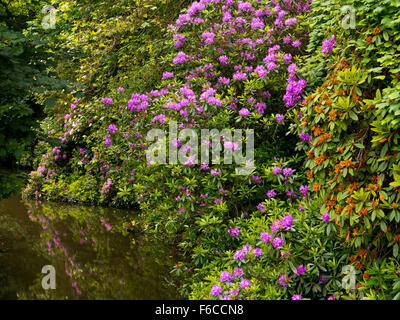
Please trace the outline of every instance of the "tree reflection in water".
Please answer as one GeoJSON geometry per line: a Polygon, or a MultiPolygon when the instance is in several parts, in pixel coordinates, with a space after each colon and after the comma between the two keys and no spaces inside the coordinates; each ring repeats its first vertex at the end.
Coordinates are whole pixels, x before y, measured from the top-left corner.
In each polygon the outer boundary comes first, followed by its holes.
{"type": "Polygon", "coordinates": [[[42,203],[27,201],[21,202],[17,196],[0,202],[0,239],[14,237],[13,245],[0,254],[0,286],[8,286],[8,290],[0,292],[0,299],[91,299],[179,299],[170,279],[170,271],[175,261],[170,256],[170,249],[163,244],[145,239],[142,235],[125,233],[125,223],[135,212],[124,210],[67,205],[55,203],[42,203]],[[41,282],[44,275],[40,271],[44,265],[53,265],[56,270],[56,290],[43,290],[41,282]]]}

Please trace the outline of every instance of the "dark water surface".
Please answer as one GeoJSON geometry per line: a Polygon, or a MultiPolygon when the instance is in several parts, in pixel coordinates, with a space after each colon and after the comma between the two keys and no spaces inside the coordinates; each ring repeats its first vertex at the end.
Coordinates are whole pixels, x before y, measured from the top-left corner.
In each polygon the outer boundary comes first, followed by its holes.
{"type": "Polygon", "coordinates": [[[176,261],[171,257],[171,250],[162,243],[150,242],[142,236],[126,233],[124,224],[130,217],[135,217],[135,212],[125,210],[97,208],[50,203],[40,203],[22,200],[17,196],[0,201],[0,299],[179,299],[174,286],[169,283],[171,268],[176,261]],[[43,290],[42,279],[47,275],[41,273],[45,265],[53,265],[56,272],[56,290],[43,290]]]}

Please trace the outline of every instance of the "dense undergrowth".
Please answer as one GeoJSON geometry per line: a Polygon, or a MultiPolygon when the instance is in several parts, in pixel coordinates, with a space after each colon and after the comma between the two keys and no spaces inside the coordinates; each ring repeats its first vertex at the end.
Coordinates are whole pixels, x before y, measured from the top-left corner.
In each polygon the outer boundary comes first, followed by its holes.
{"type": "MultiPolygon", "coordinates": [[[[173,270],[182,280],[181,292],[191,299],[400,299],[400,286],[398,254],[400,241],[399,222],[399,97],[400,3],[394,0],[372,1],[266,1],[202,0],[191,4],[172,22],[182,7],[190,2],[176,2],[173,10],[167,1],[123,2],[111,10],[102,2],[65,1],[60,27],[50,33],[63,46],[79,52],[75,60],[59,66],[58,73],[85,85],[84,89],[78,87],[70,93],[47,92],[38,99],[62,98],[41,125],[42,137],[31,160],[35,168],[24,191],[27,196],[42,199],[127,207],[139,205],[141,214],[130,226],[139,225],[152,235],[176,243],[186,259],[173,270]],[[185,162],[181,164],[156,164],[147,162],[146,151],[152,144],[146,136],[151,129],[167,130],[176,121],[181,136],[167,135],[177,147],[186,144],[183,129],[255,129],[255,161],[244,165],[253,170],[250,175],[236,175],[236,166],[221,163],[196,163],[193,150],[187,149],[185,162]]],[[[234,148],[225,135],[224,146],[234,148]]]]}

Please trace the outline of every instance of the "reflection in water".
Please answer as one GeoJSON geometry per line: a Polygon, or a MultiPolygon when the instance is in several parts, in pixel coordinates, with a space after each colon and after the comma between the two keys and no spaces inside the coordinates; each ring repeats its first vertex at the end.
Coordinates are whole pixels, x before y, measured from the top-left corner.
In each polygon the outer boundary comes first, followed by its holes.
{"type": "Polygon", "coordinates": [[[169,272],[174,261],[169,257],[170,250],[164,244],[151,242],[138,235],[126,234],[124,224],[133,213],[127,210],[108,209],[66,205],[51,203],[23,202],[17,196],[0,201],[0,299],[168,299],[179,299],[173,286],[168,282],[169,272]],[[44,276],[41,272],[44,265],[53,265],[56,270],[56,290],[43,290],[41,283],[44,276]]]}

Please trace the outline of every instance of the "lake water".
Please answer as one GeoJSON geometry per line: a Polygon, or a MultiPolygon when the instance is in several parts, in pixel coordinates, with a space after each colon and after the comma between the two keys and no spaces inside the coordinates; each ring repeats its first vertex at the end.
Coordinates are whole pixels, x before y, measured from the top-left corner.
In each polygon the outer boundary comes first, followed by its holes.
{"type": "Polygon", "coordinates": [[[0,299],[180,299],[171,280],[170,271],[177,260],[173,250],[162,243],[149,240],[139,233],[127,233],[125,223],[136,214],[135,211],[104,208],[98,208],[21,200],[17,195],[0,201],[0,299]],[[42,280],[49,273],[42,273],[42,268],[47,265],[54,266],[56,289],[43,289],[42,280]]]}

